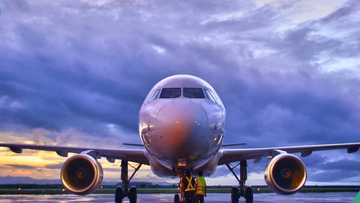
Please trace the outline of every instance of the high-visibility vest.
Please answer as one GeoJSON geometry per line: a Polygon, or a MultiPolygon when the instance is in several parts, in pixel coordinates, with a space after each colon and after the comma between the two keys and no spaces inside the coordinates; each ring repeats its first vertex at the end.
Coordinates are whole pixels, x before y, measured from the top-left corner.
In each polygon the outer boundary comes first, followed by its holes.
{"type": "Polygon", "coordinates": [[[196,180],[196,194],[199,195],[205,195],[206,191],[206,182],[204,177],[203,176],[199,176],[196,180]]]}
{"type": "Polygon", "coordinates": [[[185,190],[185,192],[191,191],[195,191],[194,182],[193,184],[194,180],[193,182],[193,177],[191,176],[189,177],[185,176],[187,182],[185,190]]]}

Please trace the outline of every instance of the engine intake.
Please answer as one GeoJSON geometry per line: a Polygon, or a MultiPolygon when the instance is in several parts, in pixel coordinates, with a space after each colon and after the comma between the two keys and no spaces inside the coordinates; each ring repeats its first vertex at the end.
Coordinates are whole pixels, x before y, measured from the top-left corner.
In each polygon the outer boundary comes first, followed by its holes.
{"type": "Polygon", "coordinates": [[[61,170],[61,179],[63,184],[65,188],[71,192],[79,195],[83,195],[87,194],[91,192],[95,189],[101,184],[103,177],[103,172],[102,168],[100,164],[96,159],[89,155],[85,154],[79,154],[71,157],[66,160],[61,170]]]}
{"type": "Polygon", "coordinates": [[[282,194],[291,194],[296,192],[300,190],[304,185],[306,181],[307,177],[307,173],[306,168],[302,160],[296,156],[291,154],[284,153],[276,156],[270,161],[266,169],[265,174],[265,180],[268,185],[276,192],[282,194]]]}

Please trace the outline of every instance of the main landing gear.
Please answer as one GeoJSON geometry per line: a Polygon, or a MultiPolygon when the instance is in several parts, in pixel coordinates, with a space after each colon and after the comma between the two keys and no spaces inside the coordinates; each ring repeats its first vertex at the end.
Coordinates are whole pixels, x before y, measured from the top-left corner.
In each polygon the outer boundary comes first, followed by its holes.
{"type": "Polygon", "coordinates": [[[246,184],[247,176],[247,161],[245,160],[241,160],[240,163],[239,163],[234,166],[229,165],[231,164],[225,164],[239,182],[239,187],[233,187],[231,191],[231,203],[239,203],[239,198],[243,196],[246,202],[247,203],[253,203],[253,191],[251,187],[244,185],[246,184]],[[240,179],[234,170],[235,169],[239,166],[240,164],[240,179]]]}
{"type": "Polygon", "coordinates": [[[182,181],[182,179],[184,175],[183,173],[183,175],[178,177],[180,177],[180,180],[178,186],[178,191],[174,196],[174,203],[186,203],[185,201],[184,192],[185,194],[184,188],[182,181]]]}
{"type": "Polygon", "coordinates": [[[142,164],[140,164],[137,166],[136,167],[129,164],[127,160],[122,160],[121,163],[121,179],[122,183],[121,186],[120,186],[116,188],[115,197],[115,203],[122,203],[123,199],[126,197],[128,197],[129,201],[129,203],[136,203],[137,201],[137,192],[136,187],[131,187],[129,190],[129,184],[131,180],[139,169],[141,168],[142,164]],[[134,170],[130,177],[128,177],[128,166],[130,166],[135,169],[134,170]]]}

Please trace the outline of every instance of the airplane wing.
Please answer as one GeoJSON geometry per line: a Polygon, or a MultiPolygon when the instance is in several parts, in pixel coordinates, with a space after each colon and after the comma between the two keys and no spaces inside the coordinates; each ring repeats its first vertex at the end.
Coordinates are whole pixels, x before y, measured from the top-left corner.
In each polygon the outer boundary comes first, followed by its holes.
{"type": "Polygon", "coordinates": [[[134,162],[145,164],[149,164],[147,159],[145,155],[145,149],[104,149],[92,148],[70,147],[60,146],[42,145],[22,144],[4,143],[0,143],[0,147],[4,147],[9,148],[13,152],[17,153],[21,153],[25,149],[35,150],[50,151],[56,152],[60,156],[67,157],[68,153],[78,153],[87,152],[91,153],[97,157],[105,157],[108,161],[112,162],[116,159],[125,159],[129,161],[134,162]]]}
{"type": "Polygon", "coordinates": [[[222,155],[219,161],[219,165],[244,160],[254,159],[254,160],[269,156],[273,156],[277,154],[282,151],[289,153],[301,153],[301,156],[304,157],[310,155],[314,151],[334,150],[339,149],[346,149],[348,153],[353,153],[358,151],[360,147],[360,142],[355,143],[329,144],[314,145],[292,146],[279,147],[261,148],[253,148],[231,149],[221,149],[221,153],[222,155]]]}

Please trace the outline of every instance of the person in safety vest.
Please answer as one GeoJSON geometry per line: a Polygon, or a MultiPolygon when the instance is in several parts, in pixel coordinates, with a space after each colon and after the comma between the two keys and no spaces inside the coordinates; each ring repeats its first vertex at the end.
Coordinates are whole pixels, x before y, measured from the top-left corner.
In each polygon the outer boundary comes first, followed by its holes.
{"type": "Polygon", "coordinates": [[[204,198],[206,195],[206,182],[202,172],[201,170],[198,174],[198,177],[196,179],[195,187],[196,189],[196,193],[195,191],[196,197],[196,203],[204,203],[204,198]]]}
{"type": "Polygon", "coordinates": [[[192,203],[194,202],[195,190],[195,181],[192,175],[190,170],[186,170],[185,172],[185,176],[182,179],[182,184],[185,189],[184,188],[185,203],[192,203]]]}

